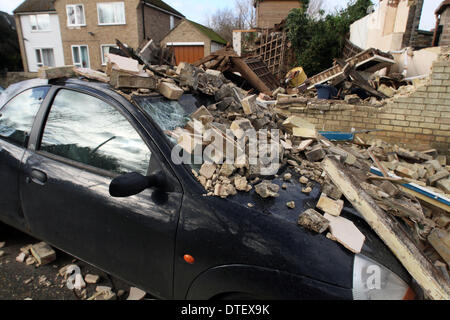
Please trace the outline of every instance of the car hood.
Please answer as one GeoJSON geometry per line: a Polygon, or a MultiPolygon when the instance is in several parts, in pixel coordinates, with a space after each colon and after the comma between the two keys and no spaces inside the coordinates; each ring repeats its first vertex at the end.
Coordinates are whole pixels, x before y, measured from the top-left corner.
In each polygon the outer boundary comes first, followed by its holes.
{"type": "MultiPolygon", "coordinates": [[[[227,199],[247,208],[249,203],[253,205],[252,209],[271,215],[275,218],[284,220],[297,225],[299,216],[301,213],[310,208],[321,211],[315,208],[322,192],[322,186],[314,181],[311,194],[303,194],[302,189],[306,187],[299,182],[300,175],[293,171],[287,170],[270,181],[280,186],[278,198],[263,199],[255,192],[254,188],[249,192],[240,192],[236,195],[227,199]],[[284,181],[282,177],[286,173],[291,173],[293,178],[289,181],[284,181]],[[295,201],[295,209],[288,208],[286,204],[291,201],[295,201]],[[282,184],[286,184],[287,188],[282,190],[282,184]]],[[[403,279],[409,283],[411,278],[406,270],[390,250],[367,223],[364,219],[343,196],[344,202],[344,207],[341,216],[352,221],[361,232],[365,235],[366,239],[361,254],[378,262],[397,274],[403,279]]],[[[324,232],[321,236],[326,237],[327,232],[324,232]]]]}

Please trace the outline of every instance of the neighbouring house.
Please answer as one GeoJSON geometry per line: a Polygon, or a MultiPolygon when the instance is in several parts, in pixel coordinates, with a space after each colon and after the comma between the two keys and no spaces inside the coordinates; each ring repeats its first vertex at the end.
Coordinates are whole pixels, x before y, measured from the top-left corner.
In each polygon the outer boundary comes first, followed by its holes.
{"type": "Polygon", "coordinates": [[[289,13],[292,9],[299,8],[302,6],[301,2],[298,0],[254,0],[254,5],[256,9],[256,28],[273,28],[275,24],[279,24],[282,20],[286,19],[289,13]]]}
{"type": "Polygon", "coordinates": [[[450,0],[447,0],[442,2],[435,12],[436,16],[436,26],[433,41],[433,45],[438,46],[446,46],[450,45],[450,0]]]}
{"type": "Polygon", "coordinates": [[[379,0],[379,6],[374,12],[353,23],[350,28],[350,41],[355,45],[363,49],[376,48],[385,51],[397,51],[407,47],[418,49],[429,47],[432,45],[433,32],[418,29],[421,19],[424,0],[379,0]]]}
{"type": "Polygon", "coordinates": [[[25,71],[36,72],[41,66],[54,66],[73,65],[100,70],[104,70],[106,64],[105,55],[111,47],[115,47],[116,38],[134,48],[138,48],[149,39],[159,42],[165,34],[178,25],[183,20],[184,16],[161,0],[124,0],[120,1],[108,0],[25,0],[14,12],[16,20],[22,59],[25,71]]]}
{"type": "Polygon", "coordinates": [[[5,12],[0,11],[0,75],[6,71],[18,71],[22,70],[20,51],[19,44],[17,36],[16,27],[15,21],[13,16],[5,12]]]}
{"type": "Polygon", "coordinates": [[[189,20],[185,20],[167,34],[161,42],[161,46],[173,47],[175,54],[177,64],[183,62],[192,63],[226,46],[227,41],[214,31],[211,29],[202,25],[189,20]]]}

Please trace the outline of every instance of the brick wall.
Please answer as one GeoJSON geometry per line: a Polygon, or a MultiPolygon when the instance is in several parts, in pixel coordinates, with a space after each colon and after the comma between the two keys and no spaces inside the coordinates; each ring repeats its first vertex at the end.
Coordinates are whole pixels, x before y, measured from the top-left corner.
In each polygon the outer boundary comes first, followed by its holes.
{"type": "Polygon", "coordinates": [[[211,39],[209,38],[186,20],[184,20],[180,25],[166,36],[161,42],[161,46],[166,46],[167,43],[172,42],[204,42],[204,56],[208,56],[211,52],[211,39]]]}
{"type": "Polygon", "coordinates": [[[341,131],[349,132],[353,127],[357,130],[370,129],[381,129],[385,131],[368,134],[365,138],[380,138],[388,142],[397,144],[401,146],[417,150],[436,148],[442,153],[450,156],[450,61],[444,62],[434,62],[433,72],[429,83],[416,89],[411,95],[397,98],[382,107],[351,105],[345,104],[340,101],[330,101],[318,100],[309,103],[308,107],[304,108],[294,106],[289,108],[289,113],[283,110],[282,113],[302,116],[310,122],[315,124],[318,130],[341,131]]]}
{"type": "MultiPolygon", "coordinates": [[[[170,15],[163,12],[147,6],[144,6],[145,18],[145,39],[154,39],[155,43],[159,43],[170,31],[170,15]]],[[[175,27],[183,20],[174,16],[175,27]]],[[[142,20],[142,16],[139,16],[139,26],[143,25],[142,20]]]]}
{"type": "Polygon", "coordinates": [[[118,39],[127,44],[135,48],[140,44],[137,19],[139,12],[138,8],[139,0],[133,0],[124,1],[125,5],[125,14],[126,24],[122,25],[99,25],[98,20],[97,7],[97,3],[104,2],[112,2],[109,0],[80,0],[76,1],[68,0],[60,0],[55,2],[55,8],[59,17],[64,54],[65,64],[69,65],[73,64],[72,52],[71,45],[87,45],[89,49],[90,65],[91,69],[105,69],[102,65],[101,45],[106,45],[115,44],[115,39],[118,39]],[[66,4],[84,4],[84,9],[86,22],[86,26],[78,27],[68,27],[67,23],[66,4]]]}
{"type": "Polygon", "coordinates": [[[292,1],[294,0],[286,1],[282,1],[267,0],[258,2],[256,10],[257,20],[257,28],[273,28],[275,24],[278,24],[287,17],[289,13],[292,9],[301,7],[300,1],[292,1]]]}
{"type": "Polygon", "coordinates": [[[21,81],[33,79],[37,77],[37,73],[23,72],[7,72],[6,75],[0,75],[0,84],[3,88],[7,88],[10,85],[21,81]]]}

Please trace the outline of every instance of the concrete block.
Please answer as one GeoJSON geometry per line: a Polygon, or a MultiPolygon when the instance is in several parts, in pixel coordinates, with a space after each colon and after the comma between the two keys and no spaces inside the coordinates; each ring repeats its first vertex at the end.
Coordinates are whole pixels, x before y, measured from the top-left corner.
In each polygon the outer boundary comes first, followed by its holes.
{"type": "Polygon", "coordinates": [[[183,89],[179,88],[178,86],[172,83],[165,82],[161,82],[158,87],[159,92],[166,98],[170,100],[179,100],[183,94],[184,93],[183,89]]]}
{"type": "Polygon", "coordinates": [[[151,76],[143,76],[133,75],[125,73],[116,70],[112,70],[110,77],[111,78],[110,83],[115,89],[125,88],[136,89],[152,89],[152,90],[156,89],[157,83],[156,79],[151,76]]]}
{"type": "Polygon", "coordinates": [[[38,77],[42,79],[48,79],[48,80],[60,78],[70,78],[75,76],[74,66],[72,64],[71,66],[55,67],[43,67],[39,68],[38,73],[38,77]]]}

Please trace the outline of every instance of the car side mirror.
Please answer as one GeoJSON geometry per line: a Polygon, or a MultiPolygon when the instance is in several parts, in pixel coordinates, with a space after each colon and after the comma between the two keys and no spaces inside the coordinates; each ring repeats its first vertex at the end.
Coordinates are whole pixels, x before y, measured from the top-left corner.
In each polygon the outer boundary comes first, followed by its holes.
{"type": "Polygon", "coordinates": [[[144,176],[138,173],[134,172],[119,176],[112,180],[109,187],[109,192],[112,197],[128,197],[139,194],[148,188],[154,188],[158,190],[164,191],[168,190],[168,183],[165,176],[162,172],[149,176],[144,176]]]}

